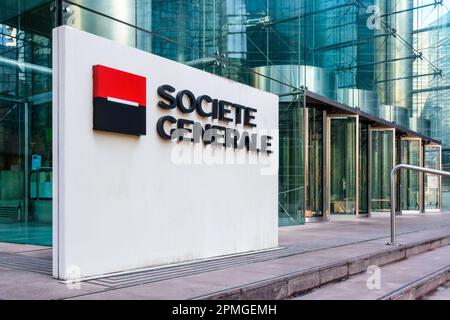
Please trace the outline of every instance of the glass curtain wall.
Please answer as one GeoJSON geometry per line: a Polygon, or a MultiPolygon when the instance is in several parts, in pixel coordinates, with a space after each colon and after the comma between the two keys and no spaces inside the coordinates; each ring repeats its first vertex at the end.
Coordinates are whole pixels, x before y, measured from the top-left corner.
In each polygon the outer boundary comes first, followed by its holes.
{"type": "MultiPolygon", "coordinates": [[[[225,34],[234,40],[237,38],[229,36],[232,30],[222,32],[220,23],[237,16],[246,8],[238,5],[234,10],[220,1],[208,0],[173,0],[169,1],[161,0],[75,0],[65,2],[66,9],[64,24],[131,46],[180,62],[218,74],[222,74],[223,68],[217,68],[217,52],[222,52],[222,46],[230,47],[233,43],[236,47],[244,44],[243,41],[225,41],[225,34]]],[[[242,19],[238,19],[233,22],[234,27],[245,30],[245,23],[242,19]]],[[[224,74],[231,76],[234,72],[233,68],[224,74]]],[[[244,71],[241,76],[248,79],[244,71]]]]}
{"type": "MultiPolygon", "coordinates": [[[[434,1],[420,0],[415,0],[415,5],[423,6],[414,12],[414,45],[427,58],[428,62],[417,58],[414,62],[414,74],[418,76],[414,78],[413,86],[413,111],[415,115],[422,115],[421,131],[443,142],[443,169],[448,171],[450,164],[450,121],[450,14],[450,1],[446,0],[442,1],[441,5],[434,6],[428,5],[434,1]]],[[[448,196],[450,188],[450,179],[442,177],[443,188],[448,196]]],[[[444,197],[442,205],[448,210],[450,206],[450,197],[444,197]]]]}
{"type": "MultiPolygon", "coordinates": [[[[280,140],[290,136],[298,140],[286,149],[295,151],[280,163],[295,163],[290,183],[285,177],[280,179],[280,192],[288,191],[292,183],[305,195],[288,200],[280,193],[280,203],[295,203],[287,211],[293,217],[292,224],[302,223],[305,215],[320,216],[321,191],[319,166],[321,161],[320,136],[309,131],[319,123],[320,111],[311,118],[286,106],[292,104],[304,107],[298,98],[304,88],[316,93],[444,141],[443,158],[450,164],[448,153],[449,93],[449,0],[438,2],[431,0],[315,0],[273,0],[269,1],[249,0],[73,0],[64,2],[63,23],[177,61],[280,95],[280,114],[287,110],[295,119],[284,119],[280,140]],[[303,144],[303,156],[293,145],[303,144]]],[[[26,0],[3,0],[0,14],[0,66],[2,70],[0,89],[0,129],[2,133],[0,171],[1,180],[0,209],[3,220],[15,220],[17,227],[27,223],[27,229],[19,229],[12,238],[27,242],[31,223],[45,227],[46,241],[34,241],[47,244],[50,240],[48,228],[51,217],[51,30],[54,25],[54,1],[26,0]]],[[[380,150],[373,146],[370,162],[376,166],[371,172],[371,207],[380,211],[389,209],[385,172],[395,156],[387,144],[389,139],[382,133],[371,132],[370,137],[380,150]]],[[[358,171],[360,178],[356,184],[364,185],[364,155],[360,153],[356,161],[361,161],[358,171]]],[[[359,188],[359,210],[365,211],[363,188],[359,188]]],[[[357,138],[364,144],[364,136],[358,134],[357,138]]],[[[443,190],[450,190],[446,184],[443,190]]]]}
{"type": "MultiPolygon", "coordinates": [[[[276,93],[282,97],[298,94],[302,85],[314,92],[412,129],[427,133],[430,126],[429,115],[434,114],[424,110],[439,110],[443,99],[439,94],[442,90],[431,90],[435,107],[426,108],[427,94],[419,90],[440,87],[423,80],[443,78],[437,71],[437,66],[444,63],[440,57],[444,44],[446,1],[437,4],[430,0],[403,0],[399,1],[379,0],[275,0],[267,1],[245,0],[222,1],[212,0],[175,0],[169,1],[151,0],[73,0],[79,6],[71,5],[66,15],[67,24],[120,41],[186,64],[276,93]],[[421,34],[440,34],[425,41],[421,34]],[[434,55],[436,63],[432,65],[429,58],[434,55]],[[427,59],[416,59],[419,55],[427,59]]],[[[309,160],[305,158],[307,172],[304,204],[308,206],[319,203],[319,195],[314,195],[309,191],[320,186],[308,181],[317,181],[316,168],[309,169],[309,160]]],[[[303,126],[301,136],[309,133],[308,127],[303,126]]],[[[308,214],[315,215],[316,208],[308,208],[308,214]]],[[[304,140],[306,154],[309,150],[309,141],[304,140]]]]}
{"type": "Polygon", "coordinates": [[[136,29],[128,26],[123,23],[114,23],[111,18],[115,18],[133,25],[137,25],[136,16],[136,0],[123,0],[119,1],[115,0],[75,0],[74,2],[81,6],[70,6],[66,13],[66,24],[85,31],[131,46],[136,46],[136,29]],[[82,8],[84,7],[89,8],[107,15],[109,17],[102,17],[82,8]]]}
{"type": "Polygon", "coordinates": [[[293,101],[291,102],[280,102],[279,115],[279,190],[278,203],[279,225],[283,226],[300,224],[304,223],[304,216],[303,212],[304,206],[304,174],[305,170],[304,165],[304,141],[302,133],[304,118],[304,110],[302,101],[293,101]]]}
{"type": "Polygon", "coordinates": [[[52,185],[52,109],[51,98],[52,94],[51,45],[51,31],[54,25],[54,16],[51,10],[51,3],[47,1],[27,1],[7,0],[2,2],[0,13],[0,241],[44,245],[51,245],[52,185]]]}

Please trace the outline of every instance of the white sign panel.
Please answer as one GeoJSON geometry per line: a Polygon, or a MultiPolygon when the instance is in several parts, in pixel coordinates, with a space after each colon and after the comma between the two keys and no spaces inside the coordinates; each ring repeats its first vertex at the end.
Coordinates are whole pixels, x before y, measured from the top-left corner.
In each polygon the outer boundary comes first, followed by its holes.
{"type": "Polygon", "coordinates": [[[99,276],[111,273],[272,248],[278,246],[277,209],[278,177],[278,97],[274,95],[129,47],[67,27],[54,29],[54,189],[53,217],[54,223],[54,277],[67,280],[75,269],[81,277],[99,276]]]}

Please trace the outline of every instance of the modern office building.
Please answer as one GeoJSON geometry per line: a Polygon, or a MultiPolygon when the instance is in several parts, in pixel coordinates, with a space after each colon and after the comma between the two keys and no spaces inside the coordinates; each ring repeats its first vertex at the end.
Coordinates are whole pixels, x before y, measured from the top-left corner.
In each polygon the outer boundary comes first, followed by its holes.
{"type": "MultiPolygon", "coordinates": [[[[448,0],[272,0],[268,1],[252,0],[74,0],[70,1],[22,0],[0,0],[0,241],[51,245],[52,197],[52,28],[66,25],[277,94],[280,98],[279,111],[279,224],[283,226],[330,219],[334,215],[353,215],[358,218],[390,209],[389,173],[396,163],[405,163],[440,168],[450,169],[448,126],[450,122],[449,101],[449,72],[448,0]]],[[[442,189],[441,178],[404,171],[397,181],[399,210],[415,212],[438,210],[450,204],[443,203],[441,192],[450,190],[445,184],[442,189]]]]}
{"type": "MultiPolygon", "coordinates": [[[[431,135],[439,138],[442,142],[442,163],[444,170],[449,171],[450,167],[450,89],[449,91],[450,79],[446,76],[437,76],[430,69],[430,64],[421,61],[417,66],[423,69],[415,71],[418,74],[426,74],[422,77],[416,79],[415,90],[417,91],[415,103],[417,107],[430,122],[431,135]]],[[[450,13],[448,12],[432,22],[426,24],[416,31],[418,35],[416,41],[424,50],[433,64],[438,66],[443,74],[448,75],[450,71],[450,30],[448,27],[450,23],[450,13]],[[440,50],[433,49],[440,48],[440,50]]],[[[447,178],[443,178],[442,189],[442,202],[444,209],[448,210],[450,205],[450,180],[447,178]]]]}

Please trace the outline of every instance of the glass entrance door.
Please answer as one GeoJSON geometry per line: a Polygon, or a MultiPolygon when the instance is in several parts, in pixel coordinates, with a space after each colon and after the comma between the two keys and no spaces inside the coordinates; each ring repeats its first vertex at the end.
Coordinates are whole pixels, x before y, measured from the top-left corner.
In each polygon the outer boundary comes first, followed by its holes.
{"type": "MultiPolygon", "coordinates": [[[[442,177],[430,174],[425,174],[424,183],[425,188],[424,207],[426,211],[439,211],[441,208],[441,181],[442,177]]],[[[438,170],[441,170],[441,145],[425,145],[425,167],[438,170]]]]}
{"type": "Polygon", "coordinates": [[[395,146],[395,129],[387,128],[370,128],[371,142],[370,151],[371,155],[370,157],[371,189],[371,211],[375,212],[386,211],[390,210],[390,173],[395,164],[395,154],[394,150],[395,146]]]}
{"type": "Polygon", "coordinates": [[[359,139],[359,201],[358,199],[359,207],[359,215],[369,215],[369,171],[369,156],[370,138],[369,131],[370,125],[366,123],[360,122],[359,139]]]}
{"type": "Polygon", "coordinates": [[[312,108],[306,108],[307,113],[306,134],[307,143],[305,157],[308,164],[306,167],[305,196],[305,218],[311,221],[315,218],[323,218],[323,212],[323,148],[324,126],[324,117],[326,117],[326,112],[312,108]]]}
{"type": "Polygon", "coordinates": [[[358,192],[359,188],[358,173],[358,165],[359,125],[357,116],[334,116],[329,117],[329,161],[328,165],[329,193],[329,208],[331,214],[357,215],[359,210],[358,203],[358,192]]]}
{"type": "MultiPolygon", "coordinates": [[[[401,209],[404,211],[420,211],[422,199],[421,186],[421,173],[409,170],[403,170],[401,173],[401,184],[400,186],[401,190],[400,194],[401,198],[401,209]]],[[[420,138],[411,138],[405,137],[401,139],[401,164],[408,164],[418,166],[422,166],[422,143],[420,138]]]]}

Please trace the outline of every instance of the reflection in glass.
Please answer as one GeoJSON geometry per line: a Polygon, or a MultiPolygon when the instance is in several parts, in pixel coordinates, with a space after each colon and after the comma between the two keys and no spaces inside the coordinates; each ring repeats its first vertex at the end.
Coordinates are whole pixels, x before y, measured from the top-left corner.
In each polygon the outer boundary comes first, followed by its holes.
{"type": "Polygon", "coordinates": [[[50,9],[51,3],[43,5],[44,1],[7,1],[0,9],[0,220],[0,242],[10,242],[43,245],[51,245],[52,237],[52,93],[52,80],[51,31],[54,26],[54,19],[50,9]]]}
{"type": "Polygon", "coordinates": [[[331,214],[356,214],[356,200],[357,196],[356,183],[357,176],[356,167],[356,145],[357,141],[356,136],[356,118],[346,117],[341,118],[331,118],[330,123],[330,210],[331,214]]]}
{"type": "MultiPolygon", "coordinates": [[[[420,210],[420,173],[412,170],[402,170],[401,175],[401,205],[402,210],[420,210]]],[[[401,163],[420,166],[421,162],[420,158],[421,156],[420,150],[421,146],[421,141],[417,139],[402,139],[401,144],[401,163]]]]}
{"type": "Polygon", "coordinates": [[[393,168],[394,158],[394,147],[393,143],[394,135],[394,130],[373,130],[371,134],[372,141],[371,152],[371,197],[371,211],[386,211],[390,210],[390,173],[393,168]]]}
{"type": "MultiPolygon", "coordinates": [[[[81,30],[89,32],[117,42],[159,55],[166,58],[216,73],[215,61],[215,54],[223,45],[233,52],[246,49],[245,44],[245,26],[246,18],[238,16],[242,14],[240,6],[233,8],[218,1],[153,0],[74,0],[65,13],[65,24],[81,30]],[[227,22],[232,25],[232,29],[222,33],[221,24],[227,22]],[[219,37],[223,35],[223,40],[219,37]],[[243,44],[245,48],[240,48],[243,44]]],[[[239,81],[238,72],[230,71],[230,77],[236,77],[239,81]]]]}
{"type": "MultiPolygon", "coordinates": [[[[426,173],[424,183],[425,181],[425,209],[440,209],[440,184],[441,184],[439,176],[428,174],[426,173]]],[[[441,163],[440,146],[425,146],[425,167],[433,169],[440,170],[441,168],[441,163]]]]}
{"type": "MultiPolygon", "coordinates": [[[[66,24],[75,28],[83,30],[130,46],[136,46],[136,29],[121,23],[114,22],[110,19],[88,11],[76,5],[71,5],[66,12],[66,24]]],[[[88,8],[127,23],[134,25],[138,25],[136,19],[138,15],[135,0],[75,0],[74,2],[88,8]]],[[[139,8],[143,11],[144,8],[139,8]]]]}
{"type": "Polygon", "coordinates": [[[279,200],[278,210],[279,214],[279,226],[303,224],[304,218],[302,211],[304,207],[304,142],[302,133],[303,127],[303,114],[304,110],[301,103],[294,101],[290,103],[281,102],[279,109],[279,200]]]}
{"type": "Polygon", "coordinates": [[[369,125],[365,123],[360,123],[359,142],[359,205],[359,214],[367,214],[369,205],[368,200],[368,170],[369,162],[368,164],[369,132],[369,125]]]}
{"type": "Polygon", "coordinates": [[[306,202],[305,217],[319,217],[323,216],[322,206],[323,206],[322,180],[323,164],[323,112],[310,107],[308,111],[308,173],[306,187],[307,188],[306,195],[306,202]]]}

